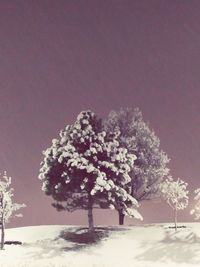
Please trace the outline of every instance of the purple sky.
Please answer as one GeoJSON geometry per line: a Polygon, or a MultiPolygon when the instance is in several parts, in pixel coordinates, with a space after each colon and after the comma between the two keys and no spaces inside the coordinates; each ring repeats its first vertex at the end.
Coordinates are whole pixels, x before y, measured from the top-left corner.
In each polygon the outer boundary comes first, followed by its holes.
{"type": "MultiPolygon", "coordinates": [[[[110,110],[122,107],[139,107],[143,112],[144,118],[155,131],[161,140],[161,146],[171,158],[171,173],[175,178],[179,177],[187,181],[191,190],[200,185],[200,28],[200,0],[145,0],[93,0],[89,1],[63,0],[53,0],[33,1],[19,0],[13,1],[1,0],[0,5],[0,126],[0,170],[6,170],[12,176],[16,200],[27,204],[27,208],[23,210],[24,218],[13,220],[9,226],[16,226],[42,224],[84,224],[87,218],[84,212],[69,213],[56,211],[51,205],[52,200],[41,191],[41,183],[38,179],[39,164],[42,159],[41,151],[49,146],[51,141],[64,126],[72,122],[81,110],[91,109],[104,118],[110,110]]],[[[171,221],[171,211],[166,204],[154,203],[143,203],[141,208],[145,223],[171,221]]],[[[95,211],[95,224],[116,224],[118,219],[114,211],[95,211]]],[[[193,219],[188,213],[192,204],[192,198],[189,208],[184,212],[180,212],[180,220],[189,221],[193,219]]],[[[135,220],[126,220],[128,224],[135,220]]]]}

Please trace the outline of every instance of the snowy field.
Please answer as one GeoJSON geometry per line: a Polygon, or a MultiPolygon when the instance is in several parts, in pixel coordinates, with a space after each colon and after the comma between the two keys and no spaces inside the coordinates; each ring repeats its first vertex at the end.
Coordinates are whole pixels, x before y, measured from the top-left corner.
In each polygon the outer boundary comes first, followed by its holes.
{"type": "Polygon", "coordinates": [[[120,227],[110,227],[98,228],[99,234],[99,239],[92,244],[88,244],[87,239],[84,235],[85,231],[83,227],[65,226],[38,226],[9,229],[6,232],[6,240],[18,241],[22,241],[23,245],[5,245],[5,250],[0,251],[0,267],[95,267],[167,267],[179,266],[183,267],[194,266],[200,266],[200,224],[195,223],[193,224],[184,224],[187,228],[179,228],[177,233],[167,225],[151,225],[120,227]]]}

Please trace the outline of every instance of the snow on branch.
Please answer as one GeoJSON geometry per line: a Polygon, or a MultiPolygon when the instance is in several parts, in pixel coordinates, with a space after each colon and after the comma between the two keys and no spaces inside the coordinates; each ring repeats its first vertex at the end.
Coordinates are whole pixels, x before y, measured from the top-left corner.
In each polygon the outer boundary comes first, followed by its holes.
{"type": "Polygon", "coordinates": [[[192,209],[190,213],[195,216],[195,220],[200,220],[200,188],[198,188],[194,191],[195,195],[194,197],[195,203],[194,208],[192,209]]]}
{"type": "Polygon", "coordinates": [[[188,195],[189,191],[187,189],[188,184],[179,178],[176,181],[170,176],[160,185],[162,196],[166,201],[171,208],[175,210],[182,210],[186,208],[188,204],[188,199],[189,199],[188,195]]]}
{"type": "Polygon", "coordinates": [[[0,177],[0,222],[3,223],[7,223],[11,217],[18,216],[21,214],[16,214],[16,212],[20,209],[24,207],[26,207],[26,205],[24,204],[13,203],[13,189],[11,186],[11,177],[7,176],[7,174],[5,171],[0,177]]]}

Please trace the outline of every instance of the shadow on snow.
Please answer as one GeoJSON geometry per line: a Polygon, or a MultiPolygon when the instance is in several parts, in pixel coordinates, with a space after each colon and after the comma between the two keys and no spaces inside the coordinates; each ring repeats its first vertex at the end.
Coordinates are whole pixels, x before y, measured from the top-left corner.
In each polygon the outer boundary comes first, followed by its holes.
{"type": "Polygon", "coordinates": [[[191,230],[183,232],[181,230],[177,232],[170,230],[166,230],[164,238],[160,242],[152,243],[143,242],[141,246],[144,252],[137,256],[136,259],[140,261],[166,262],[185,263],[196,264],[200,262],[200,237],[196,234],[191,231],[191,230]]]}
{"type": "MultiPolygon", "coordinates": [[[[67,229],[60,232],[59,236],[52,240],[51,239],[39,240],[37,242],[29,244],[30,243],[24,243],[23,246],[29,248],[35,248],[35,251],[29,253],[29,256],[36,258],[50,258],[62,256],[63,254],[64,253],[72,251],[72,252],[80,250],[86,250],[88,247],[93,246],[98,244],[104,240],[109,237],[109,232],[115,230],[111,228],[110,229],[97,227],[93,233],[89,233],[87,228],[67,229]]],[[[90,249],[90,253],[91,255],[91,251],[90,249]]]]}

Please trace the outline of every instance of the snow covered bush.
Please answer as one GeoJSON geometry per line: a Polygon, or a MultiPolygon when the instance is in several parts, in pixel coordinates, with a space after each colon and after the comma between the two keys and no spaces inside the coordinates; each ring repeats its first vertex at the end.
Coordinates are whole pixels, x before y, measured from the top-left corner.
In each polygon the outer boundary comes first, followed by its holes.
{"type": "Polygon", "coordinates": [[[11,177],[8,177],[6,172],[4,172],[4,174],[0,176],[0,216],[1,236],[1,249],[5,248],[4,247],[5,233],[5,225],[13,215],[17,217],[22,217],[22,214],[15,214],[15,212],[21,208],[26,206],[25,204],[21,204],[13,203],[13,188],[11,188],[11,177]]]}
{"type": "Polygon", "coordinates": [[[174,212],[174,216],[175,228],[177,231],[177,212],[178,210],[182,210],[186,208],[188,204],[188,195],[189,191],[187,190],[187,186],[188,184],[179,178],[175,181],[170,175],[161,185],[160,187],[161,189],[163,199],[167,202],[168,205],[172,208],[174,212]]]}
{"type": "Polygon", "coordinates": [[[199,220],[200,218],[200,188],[199,188],[194,191],[195,195],[194,199],[196,202],[194,207],[195,208],[191,210],[191,214],[195,216],[195,220],[199,220]]]}
{"type": "Polygon", "coordinates": [[[83,111],[78,116],[74,124],[66,126],[65,130],[61,130],[59,137],[52,140],[52,144],[44,153],[44,159],[41,165],[39,177],[43,183],[42,188],[47,195],[51,195],[55,201],[52,205],[59,210],[64,210],[73,211],[77,209],[83,209],[88,210],[88,217],[89,231],[93,231],[94,227],[93,220],[93,208],[111,208],[120,209],[126,214],[132,217],[142,218],[137,211],[138,204],[135,198],[130,195],[130,183],[131,179],[129,173],[136,159],[135,153],[129,153],[126,148],[120,147],[118,140],[119,131],[112,132],[108,134],[102,129],[102,123],[92,111],[83,111]]]}
{"type": "MultiPolygon", "coordinates": [[[[167,167],[169,160],[168,156],[160,148],[160,140],[144,121],[141,111],[137,108],[136,109],[128,108],[122,109],[122,108],[118,111],[112,111],[104,122],[105,132],[114,131],[119,131],[119,136],[118,134],[117,140],[121,146],[127,149],[129,153],[134,153],[137,158],[132,166],[129,174],[131,178],[131,195],[139,202],[143,200],[151,199],[157,196],[159,192],[159,186],[170,170],[167,167]]],[[[119,214],[119,223],[123,225],[124,216],[120,209],[118,210],[119,214]]]]}

